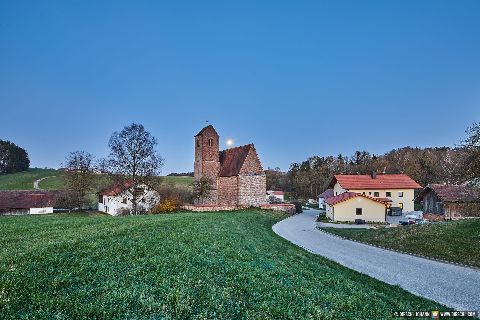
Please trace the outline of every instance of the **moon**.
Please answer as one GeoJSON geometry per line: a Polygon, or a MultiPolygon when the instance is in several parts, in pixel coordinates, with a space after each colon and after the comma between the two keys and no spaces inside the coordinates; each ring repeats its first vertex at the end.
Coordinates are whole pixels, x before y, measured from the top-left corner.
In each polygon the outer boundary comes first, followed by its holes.
{"type": "Polygon", "coordinates": [[[227,147],[228,146],[232,146],[234,143],[232,139],[227,139],[226,142],[227,147]]]}

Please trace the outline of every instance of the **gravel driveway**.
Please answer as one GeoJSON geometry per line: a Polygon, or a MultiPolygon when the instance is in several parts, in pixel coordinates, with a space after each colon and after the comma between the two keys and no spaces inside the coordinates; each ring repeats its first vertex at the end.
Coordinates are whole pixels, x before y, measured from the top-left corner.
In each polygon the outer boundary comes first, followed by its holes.
{"type": "Polygon", "coordinates": [[[480,271],[475,269],[467,268],[399,253],[339,238],[321,231],[315,228],[315,216],[319,214],[317,210],[308,210],[301,214],[295,215],[277,223],[272,228],[275,233],[295,244],[311,252],[325,257],[349,268],[368,275],[381,281],[394,285],[398,285],[407,291],[448,306],[460,311],[480,311],[480,271]]]}

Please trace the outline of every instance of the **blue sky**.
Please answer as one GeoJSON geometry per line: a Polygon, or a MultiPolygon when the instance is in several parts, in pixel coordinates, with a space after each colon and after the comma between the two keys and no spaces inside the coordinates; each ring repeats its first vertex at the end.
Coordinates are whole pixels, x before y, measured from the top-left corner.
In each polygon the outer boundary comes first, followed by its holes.
{"type": "Polygon", "coordinates": [[[209,120],[217,129],[222,139],[233,138],[237,146],[254,142],[265,167],[280,167],[285,171],[292,161],[300,161],[311,155],[351,154],[359,148],[378,154],[402,146],[453,146],[463,138],[466,127],[480,116],[480,1],[147,1],[16,1],[1,0],[0,6],[0,139],[10,140],[27,149],[33,166],[58,167],[69,151],[86,150],[100,157],[107,155],[107,143],[112,132],[132,122],[141,123],[159,139],[159,150],[166,160],[163,173],[193,170],[193,137],[209,120]]]}

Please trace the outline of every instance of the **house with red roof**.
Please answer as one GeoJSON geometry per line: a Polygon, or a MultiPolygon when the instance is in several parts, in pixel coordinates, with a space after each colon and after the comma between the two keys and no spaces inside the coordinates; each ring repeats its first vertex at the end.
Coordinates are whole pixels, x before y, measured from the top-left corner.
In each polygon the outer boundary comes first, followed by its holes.
{"type": "Polygon", "coordinates": [[[379,175],[373,173],[370,175],[335,175],[332,179],[329,185],[329,189],[321,195],[325,204],[326,214],[331,220],[338,221],[350,221],[361,220],[375,222],[385,222],[387,214],[391,212],[392,208],[398,208],[403,211],[414,211],[414,191],[422,187],[406,174],[385,174],[379,175]]]}
{"type": "Polygon", "coordinates": [[[355,222],[357,220],[362,220],[366,222],[385,222],[387,213],[387,202],[383,200],[368,196],[360,193],[350,192],[345,192],[336,196],[330,197],[325,199],[326,209],[326,215],[330,220],[335,221],[355,222]]]}
{"type": "Polygon", "coordinates": [[[161,199],[157,191],[145,184],[140,184],[134,189],[133,185],[134,185],[133,181],[128,180],[121,183],[116,183],[102,190],[98,194],[98,210],[109,214],[115,216],[119,215],[132,209],[132,200],[133,192],[135,192],[137,199],[137,205],[140,211],[144,211],[146,212],[152,208],[161,199]]]}
{"type": "Polygon", "coordinates": [[[388,203],[389,207],[397,207],[407,212],[414,211],[414,191],[422,187],[406,174],[379,174],[373,173],[368,175],[335,175],[328,186],[334,190],[334,197],[345,192],[353,192],[382,200],[388,203]]]}

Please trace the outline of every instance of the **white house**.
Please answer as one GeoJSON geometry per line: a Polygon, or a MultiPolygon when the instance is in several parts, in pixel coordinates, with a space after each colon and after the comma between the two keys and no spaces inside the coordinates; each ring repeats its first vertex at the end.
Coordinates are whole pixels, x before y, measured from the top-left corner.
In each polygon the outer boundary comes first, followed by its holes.
{"type": "MultiPolygon", "coordinates": [[[[98,193],[99,197],[98,210],[114,216],[118,215],[127,210],[131,210],[132,206],[133,181],[127,181],[121,185],[114,185],[105,189],[98,193]]],[[[137,205],[140,211],[149,211],[160,199],[158,192],[145,184],[140,184],[135,189],[137,197],[137,205]]]]}
{"type": "Polygon", "coordinates": [[[281,201],[282,202],[284,202],[284,197],[285,193],[283,191],[273,190],[268,190],[266,196],[267,201],[272,196],[281,201]]]}
{"type": "Polygon", "coordinates": [[[334,196],[334,192],[333,189],[328,189],[323,192],[323,193],[318,196],[318,203],[319,209],[326,209],[325,199],[329,198],[334,196]]]}
{"type": "Polygon", "coordinates": [[[0,215],[11,215],[34,214],[46,214],[53,213],[54,206],[61,193],[54,191],[0,191],[0,215]]]}

